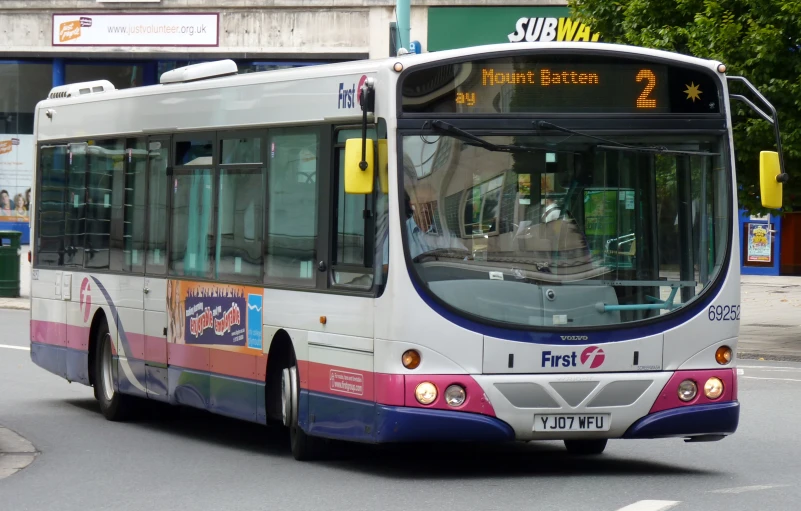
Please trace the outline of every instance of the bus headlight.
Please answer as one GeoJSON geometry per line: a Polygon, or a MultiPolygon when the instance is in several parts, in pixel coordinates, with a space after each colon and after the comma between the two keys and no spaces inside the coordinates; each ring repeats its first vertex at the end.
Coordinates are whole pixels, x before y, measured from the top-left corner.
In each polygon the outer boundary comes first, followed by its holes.
{"type": "Polygon", "coordinates": [[[680,383],[678,390],[678,395],[679,399],[685,402],[688,402],[695,398],[697,394],[697,386],[695,382],[691,380],[685,380],[680,383]]]}
{"type": "Polygon", "coordinates": [[[705,384],[704,389],[704,393],[708,399],[715,399],[719,398],[722,394],[724,389],[724,384],[719,378],[715,377],[710,377],[705,384]]]}
{"type": "Polygon", "coordinates": [[[437,390],[436,386],[432,383],[428,382],[421,382],[415,389],[415,396],[418,402],[424,405],[428,405],[432,403],[436,400],[437,396],[437,390]]]}
{"type": "Polygon", "coordinates": [[[465,402],[466,396],[466,392],[464,388],[456,384],[448,386],[444,395],[446,401],[448,405],[452,407],[456,407],[460,406],[465,402]]]}
{"type": "Polygon", "coordinates": [[[732,350],[727,346],[721,346],[716,350],[715,357],[716,361],[721,365],[726,365],[731,361],[732,357],[732,350]]]}

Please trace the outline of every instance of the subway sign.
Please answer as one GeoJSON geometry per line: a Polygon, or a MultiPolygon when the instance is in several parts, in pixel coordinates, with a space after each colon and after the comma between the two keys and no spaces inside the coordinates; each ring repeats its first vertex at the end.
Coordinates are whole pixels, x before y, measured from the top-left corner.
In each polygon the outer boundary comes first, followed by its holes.
{"type": "Polygon", "coordinates": [[[436,51],[510,42],[592,42],[601,40],[600,34],[593,31],[591,27],[574,19],[568,8],[559,6],[500,6],[496,7],[470,6],[459,7],[449,6],[445,7],[428,7],[428,34],[427,51],[436,51]]]}
{"type": "Polygon", "coordinates": [[[555,41],[594,42],[599,40],[599,33],[592,33],[588,25],[574,21],[569,18],[541,17],[532,18],[522,17],[517,20],[514,31],[508,35],[509,42],[550,42],[555,41]]]}

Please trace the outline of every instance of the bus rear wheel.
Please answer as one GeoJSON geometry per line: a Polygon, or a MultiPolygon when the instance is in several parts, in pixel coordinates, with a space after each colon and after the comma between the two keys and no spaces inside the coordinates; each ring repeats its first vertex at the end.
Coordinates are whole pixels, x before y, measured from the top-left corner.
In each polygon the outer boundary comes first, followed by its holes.
{"type": "Polygon", "coordinates": [[[294,458],[299,461],[309,461],[318,457],[320,452],[320,440],[305,433],[299,425],[298,420],[299,387],[297,365],[293,365],[282,370],[281,391],[282,419],[285,426],[289,427],[291,450],[294,458]]]}
{"type": "Polygon", "coordinates": [[[100,405],[101,411],[107,420],[114,421],[122,421],[130,416],[133,398],[120,393],[114,389],[112,339],[106,321],[102,320],[96,331],[94,346],[95,351],[94,394],[100,405]]]}
{"type": "Polygon", "coordinates": [[[565,440],[564,443],[567,450],[570,454],[581,455],[598,455],[604,452],[607,443],[607,439],[599,439],[595,440],[565,440]]]}

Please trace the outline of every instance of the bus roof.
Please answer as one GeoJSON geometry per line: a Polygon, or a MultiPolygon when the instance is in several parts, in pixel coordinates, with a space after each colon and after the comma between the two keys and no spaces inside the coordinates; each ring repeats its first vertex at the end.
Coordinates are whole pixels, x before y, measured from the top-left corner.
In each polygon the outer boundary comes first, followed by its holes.
{"type": "Polygon", "coordinates": [[[444,60],[504,52],[519,52],[523,50],[543,51],[558,49],[568,49],[590,51],[623,53],[660,58],[716,69],[719,62],[666,51],[624,45],[601,43],[564,42],[539,42],[535,43],[509,43],[486,45],[420,54],[411,54],[395,57],[308,66],[288,69],[266,71],[220,77],[213,77],[196,81],[154,85],[107,91],[102,94],[91,94],[69,98],[44,99],[36,108],[42,108],[67,102],[107,100],[117,98],[155,94],[167,94],[185,91],[297,80],[373,73],[381,69],[391,69],[396,62],[402,62],[405,68],[444,60]]]}
{"type": "Polygon", "coordinates": [[[400,74],[392,69],[397,62],[403,63],[403,69],[450,59],[509,53],[567,50],[659,58],[715,70],[718,63],[679,54],[637,47],[598,43],[557,42],[553,43],[510,43],[474,47],[415,55],[411,54],[384,59],[355,61],[271,71],[213,77],[185,82],[163,84],[118,90],[109,84],[100,91],[64,98],[65,85],[58,88],[58,97],[41,101],[37,106],[35,134],[39,140],[48,140],[137,134],[178,132],[188,130],[224,129],[321,122],[327,119],[360,120],[361,111],[358,107],[358,87],[365,78],[372,77],[383,91],[377,103],[376,115],[389,116],[394,110],[396,89],[391,81],[400,74]]]}

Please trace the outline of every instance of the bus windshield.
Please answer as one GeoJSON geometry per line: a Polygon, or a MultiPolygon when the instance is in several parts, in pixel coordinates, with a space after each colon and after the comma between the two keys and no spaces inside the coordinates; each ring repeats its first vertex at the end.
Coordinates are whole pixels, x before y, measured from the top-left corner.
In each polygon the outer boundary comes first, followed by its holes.
{"type": "Polygon", "coordinates": [[[534,326],[581,327],[618,324],[657,317],[688,304],[718,275],[726,259],[730,221],[730,171],[725,163],[725,143],[717,136],[605,136],[606,142],[576,134],[537,136],[482,136],[488,145],[453,134],[417,134],[401,135],[404,188],[401,199],[406,202],[403,235],[406,253],[420,283],[432,295],[456,311],[481,321],[519,327],[534,326]],[[624,146],[663,147],[666,153],[620,149],[624,146]],[[519,149],[511,152],[492,150],[498,146],[514,146],[519,149]]]}

